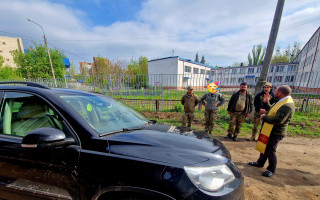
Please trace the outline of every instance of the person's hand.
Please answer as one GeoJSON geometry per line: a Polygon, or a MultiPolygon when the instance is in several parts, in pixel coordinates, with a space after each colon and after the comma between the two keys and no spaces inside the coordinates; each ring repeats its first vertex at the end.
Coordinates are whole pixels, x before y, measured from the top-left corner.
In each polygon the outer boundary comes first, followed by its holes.
{"type": "Polygon", "coordinates": [[[228,110],[228,114],[231,114],[230,110],[229,112],[228,110]]]}
{"type": "Polygon", "coordinates": [[[246,117],[249,117],[250,115],[250,113],[246,114],[246,117]]]}
{"type": "Polygon", "coordinates": [[[259,114],[265,114],[266,112],[266,110],[264,109],[260,109],[259,114]]]}
{"type": "Polygon", "coordinates": [[[263,114],[260,116],[260,120],[263,120],[263,117],[267,115],[263,114]]]}
{"type": "Polygon", "coordinates": [[[217,103],[213,103],[212,105],[216,107],[217,107],[217,103]]]}
{"type": "Polygon", "coordinates": [[[268,93],[267,92],[264,96],[264,101],[265,103],[269,102],[270,98],[270,94],[268,93]]]}

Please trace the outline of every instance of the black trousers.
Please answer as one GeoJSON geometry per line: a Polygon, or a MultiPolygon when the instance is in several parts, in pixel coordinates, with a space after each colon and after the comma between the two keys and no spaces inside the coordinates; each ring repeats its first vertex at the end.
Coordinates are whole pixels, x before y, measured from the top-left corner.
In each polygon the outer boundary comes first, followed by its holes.
{"type": "Polygon", "coordinates": [[[279,135],[275,135],[271,134],[269,138],[269,140],[267,144],[266,149],[264,154],[260,153],[260,156],[257,162],[259,165],[264,166],[268,158],[269,164],[267,170],[272,171],[270,172],[275,173],[277,162],[276,149],[278,145],[278,143],[282,140],[284,136],[279,135]]]}

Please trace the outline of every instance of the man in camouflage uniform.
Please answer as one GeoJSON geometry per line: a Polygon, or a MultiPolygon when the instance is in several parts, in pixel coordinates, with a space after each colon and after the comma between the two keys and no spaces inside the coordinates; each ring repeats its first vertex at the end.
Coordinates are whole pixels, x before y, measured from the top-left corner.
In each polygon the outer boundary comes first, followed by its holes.
{"type": "Polygon", "coordinates": [[[193,92],[193,88],[192,86],[188,86],[188,92],[182,97],[181,102],[181,103],[184,107],[184,113],[182,117],[182,126],[185,127],[186,125],[186,121],[188,121],[188,127],[191,127],[194,116],[195,107],[198,105],[199,101],[197,95],[196,96],[193,92]]]}
{"type": "Polygon", "coordinates": [[[209,93],[204,94],[201,99],[202,106],[203,105],[205,105],[205,109],[204,113],[205,119],[205,131],[210,134],[212,134],[211,133],[213,129],[214,123],[216,119],[218,111],[218,107],[223,105],[225,102],[225,98],[222,94],[218,92],[212,93],[209,92],[209,93]]]}
{"type": "Polygon", "coordinates": [[[227,110],[230,117],[229,122],[229,126],[227,138],[233,138],[234,141],[237,141],[237,137],[240,132],[241,127],[244,122],[246,117],[249,117],[252,110],[253,104],[253,99],[251,94],[247,90],[247,83],[243,82],[240,86],[240,90],[234,93],[231,98],[229,102],[227,110]]]}
{"type": "Polygon", "coordinates": [[[267,113],[265,112],[268,111],[264,106],[263,99],[264,101],[264,96],[265,94],[269,94],[270,96],[270,100],[269,100],[271,105],[275,103],[276,101],[274,97],[274,95],[272,91],[272,84],[268,82],[266,82],[263,87],[263,91],[262,91],[255,96],[254,101],[254,108],[255,106],[254,116],[252,119],[254,126],[252,130],[252,136],[247,140],[250,141],[255,141],[256,136],[258,132],[258,127],[261,121],[260,118],[261,114],[267,113]]]}

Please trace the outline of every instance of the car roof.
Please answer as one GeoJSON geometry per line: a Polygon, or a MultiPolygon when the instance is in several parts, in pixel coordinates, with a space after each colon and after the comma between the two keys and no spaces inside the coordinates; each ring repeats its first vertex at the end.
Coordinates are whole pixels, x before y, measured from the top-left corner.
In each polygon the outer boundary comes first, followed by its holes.
{"type": "Polygon", "coordinates": [[[60,94],[58,95],[62,94],[83,95],[99,95],[96,93],[94,93],[83,91],[73,89],[65,88],[51,88],[38,83],[28,82],[13,81],[11,82],[0,82],[0,89],[3,90],[21,90],[39,93],[43,93],[60,94]]]}

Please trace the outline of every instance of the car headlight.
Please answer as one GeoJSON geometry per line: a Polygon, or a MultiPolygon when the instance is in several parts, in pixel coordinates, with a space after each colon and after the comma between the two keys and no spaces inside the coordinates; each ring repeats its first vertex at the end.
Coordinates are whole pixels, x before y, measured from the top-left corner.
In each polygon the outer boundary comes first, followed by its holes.
{"type": "Polygon", "coordinates": [[[198,188],[211,192],[214,192],[220,190],[221,188],[235,179],[235,177],[232,172],[227,166],[223,164],[224,165],[220,165],[208,167],[191,167],[185,166],[184,169],[191,180],[198,188]]]}

